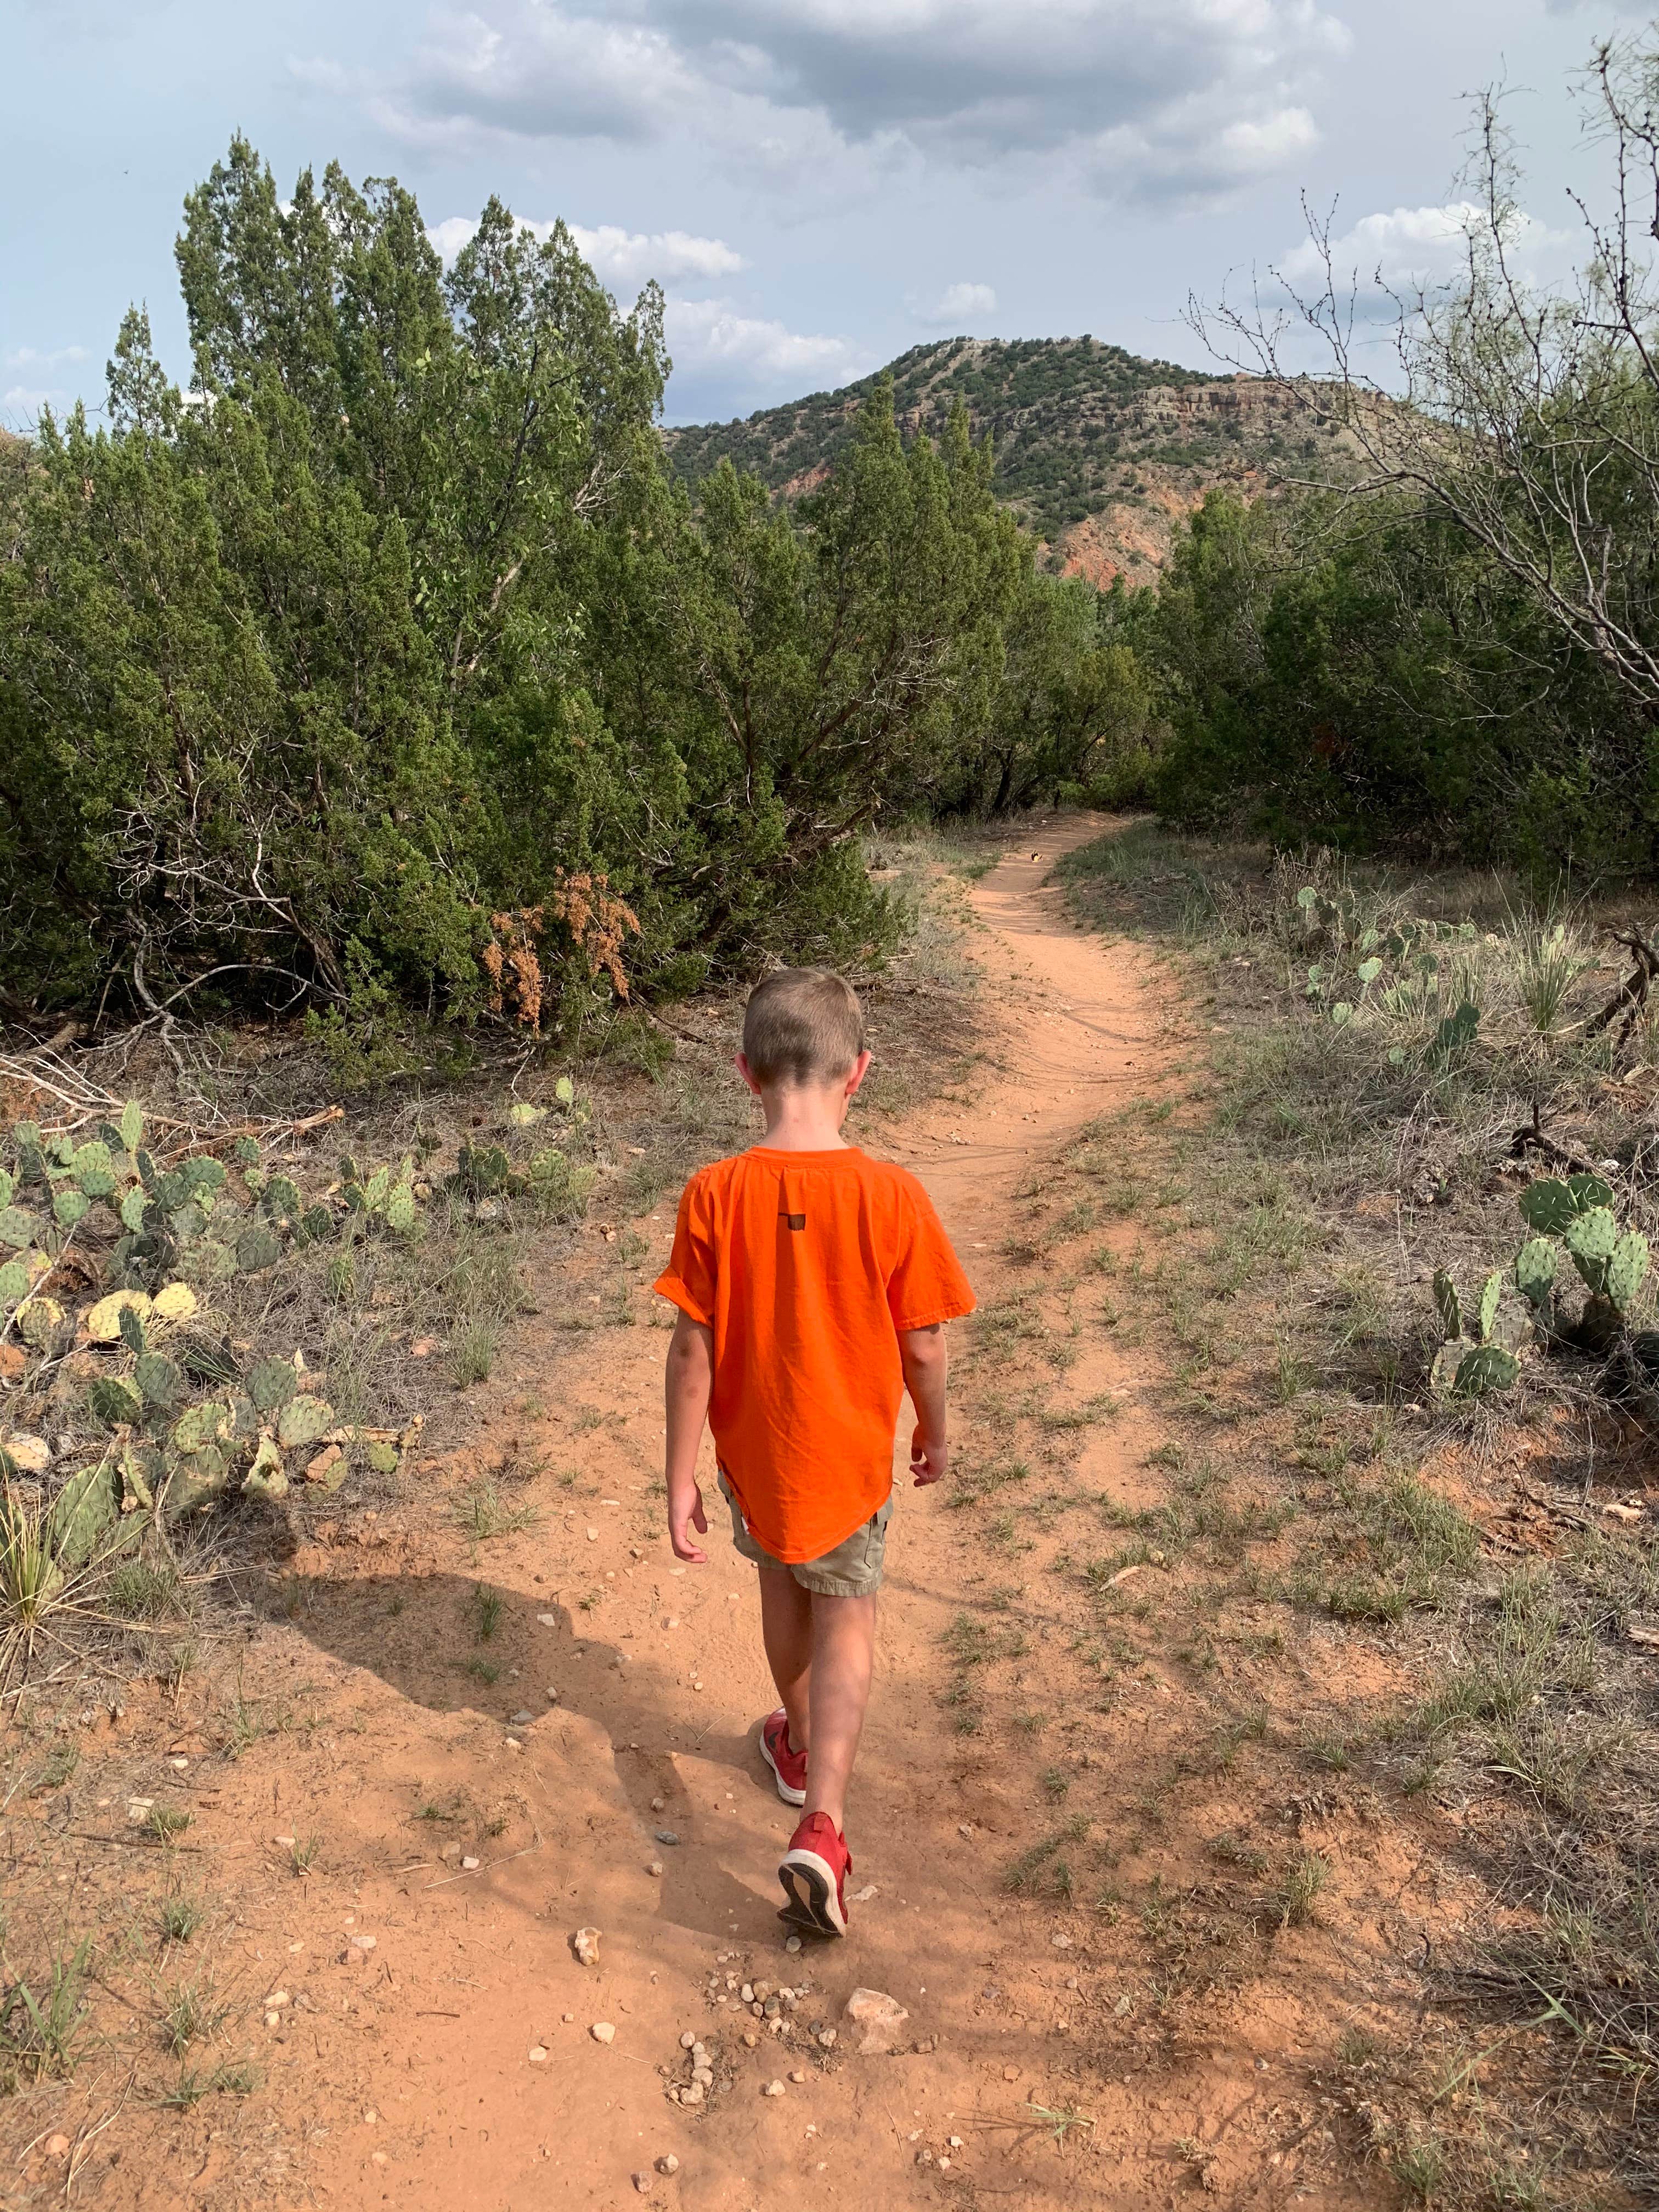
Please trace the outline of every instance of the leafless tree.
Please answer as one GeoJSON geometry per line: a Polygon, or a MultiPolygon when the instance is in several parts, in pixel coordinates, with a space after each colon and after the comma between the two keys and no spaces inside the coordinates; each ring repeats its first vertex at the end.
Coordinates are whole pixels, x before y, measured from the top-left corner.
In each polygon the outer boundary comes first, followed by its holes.
{"type": "Polygon", "coordinates": [[[1659,303],[1653,252],[1659,235],[1659,29],[1641,39],[1601,43],[1577,87],[1585,142],[1609,155],[1606,192],[1572,195],[1582,229],[1576,268],[1564,281],[1544,283],[1526,269],[1520,168],[1498,94],[1475,102],[1462,265],[1454,283],[1396,294],[1377,272],[1372,290],[1336,268],[1332,222],[1306,213],[1322,280],[1301,290],[1275,268],[1245,303],[1189,301],[1188,321],[1220,356],[1281,386],[1313,424],[1340,432],[1349,492],[1405,491],[1450,520],[1522,587],[1559,634],[1603,666],[1645,715],[1659,712],[1659,303]],[[1384,382],[1362,368],[1379,297],[1391,320],[1393,371],[1384,382]],[[1312,336],[1328,372],[1312,377],[1291,368],[1312,336]]]}

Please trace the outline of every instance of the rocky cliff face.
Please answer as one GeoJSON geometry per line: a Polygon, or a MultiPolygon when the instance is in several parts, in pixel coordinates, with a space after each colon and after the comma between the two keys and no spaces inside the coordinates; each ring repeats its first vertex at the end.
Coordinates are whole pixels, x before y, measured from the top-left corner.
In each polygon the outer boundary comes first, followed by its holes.
{"type": "MultiPolygon", "coordinates": [[[[891,364],[896,413],[904,435],[938,434],[958,399],[967,406],[974,434],[994,439],[999,491],[1041,541],[1048,564],[1106,585],[1119,573],[1133,583],[1153,580],[1181,522],[1213,485],[1230,484],[1249,499],[1297,476],[1342,474],[1350,458],[1345,439],[1317,431],[1291,392],[1253,379],[1210,376],[1167,362],[1149,362],[1087,337],[1021,343],[959,338],[915,349],[891,364]]],[[[792,498],[822,483],[848,437],[872,379],[727,424],[673,429],[665,434],[675,467],[693,483],[727,456],[792,498]]]]}

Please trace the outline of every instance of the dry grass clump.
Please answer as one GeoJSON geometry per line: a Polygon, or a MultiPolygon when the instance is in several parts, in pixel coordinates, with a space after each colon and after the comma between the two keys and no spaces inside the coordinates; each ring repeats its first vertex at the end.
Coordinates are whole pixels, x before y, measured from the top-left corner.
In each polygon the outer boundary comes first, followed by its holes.
{"type": "MultiPolygon", "coordinates": [[[[1200,1015],[1204,1077],[1161,1127],[1137,1108],[1089,1133],[1070,1165],[1141,1227],[1136,1256],[1109,1267],[1115,1329],[1168,1352],[1191,1431],[1168,1507],[1137,1518],[1140,1540],[1176,1558],[1208,1504],[1178,1487],[1212,1437],[1280,1468],[1288,1512],[1271,1567],[1251,1564],[1252,1587],[1375,1640],[1416,1685],[1379,1723],[1309,1735],[1307,1757],[1394,1800],[1437,1799],[1480,1836],[1492,1912],[1437,1954],[1429,1984],[1446,2022],[1480,2015],[1480,2115],[1400,2079],[1389,2100],[1370,2092],[1375,2148],[1411,2196],[1441,2203],[1556,2202],[1546,2169],[1611,2166],[1638,2196],[1654,2188],[1659,1966],[1652,1891],[1659,1759],[1649,1718],[1651,1659],[1631,1632],[1659,1608],[1651,1426],[1659,1407],[1629,1349],[1656,1320],[1651,1273],[1602,1346],[1562,1325],[1526,1352],[1517,1387],[1462,1402],[1436,1395],[1429,1371],[1443,1336],[1431,1279],[1444,1269],[1468,1301],[1525,1237],[1516,1200],[1536,1177],[1589,1172],[1605,1183],[1619,1227],[1659,1236],[1659,1012],[1638,988],[1614,1003],[1631,967],[1627,903],[1533,902],[1492,878],[1428,877],[1170,836],[1143,823],[1073,854],[1061,869],[1079,911],[1165,951],[1200,1015]]],[[[1315,1869],[1305,1856],[1285,1877],[1278,1904],[1287,1923],[1317,1910],[1315,1869]]]]}

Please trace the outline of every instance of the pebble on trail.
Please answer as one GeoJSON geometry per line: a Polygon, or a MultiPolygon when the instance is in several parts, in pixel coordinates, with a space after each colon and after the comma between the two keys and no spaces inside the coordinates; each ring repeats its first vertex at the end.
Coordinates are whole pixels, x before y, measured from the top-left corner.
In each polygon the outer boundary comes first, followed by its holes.
{"type": "Polygon", "coordinates": [[[599,2021],[592,2024],[590,2028],[590,2035],[596,2041],[603,2045],[608,2045],[613,2041],[617,2032],[614,2025],[606,2021],[599,2021]]]}
{"type": "Polygon", "coordinates": [[[572,1939],[572,1948],[580,1963],[588,1966],[596,1966],[599,1962],[599,1948],[601,1930],[587,1925],[576,1930],[572,1939]]]}

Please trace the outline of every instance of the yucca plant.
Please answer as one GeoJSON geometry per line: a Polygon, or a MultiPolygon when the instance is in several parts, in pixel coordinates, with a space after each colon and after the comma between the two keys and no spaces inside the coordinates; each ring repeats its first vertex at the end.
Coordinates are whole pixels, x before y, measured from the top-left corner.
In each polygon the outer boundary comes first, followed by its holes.
{"type": "Polygon", "coordinates": [[[51,1513],[42,1503],[27,1501],[9,1488],[0,1498],[0,1680],[9,1680],[15,1662],[30,1656],[36,1634],[52,1613],[68,1601],[66,1572],[55,1553],[51,1513]]]}
{"type": "Polygon", "coordinates": [[[1516,933],[1516,987],[1522,1004],[1537,1036],[1547,1039],[1553,1033],[1571,990],[1580,975],[1592,963],[1589,957],[1581,952],[1569,937],[1564,924],[1559,921],[1547,927],[1540,921],[1523,925],[1516,933]]]}

